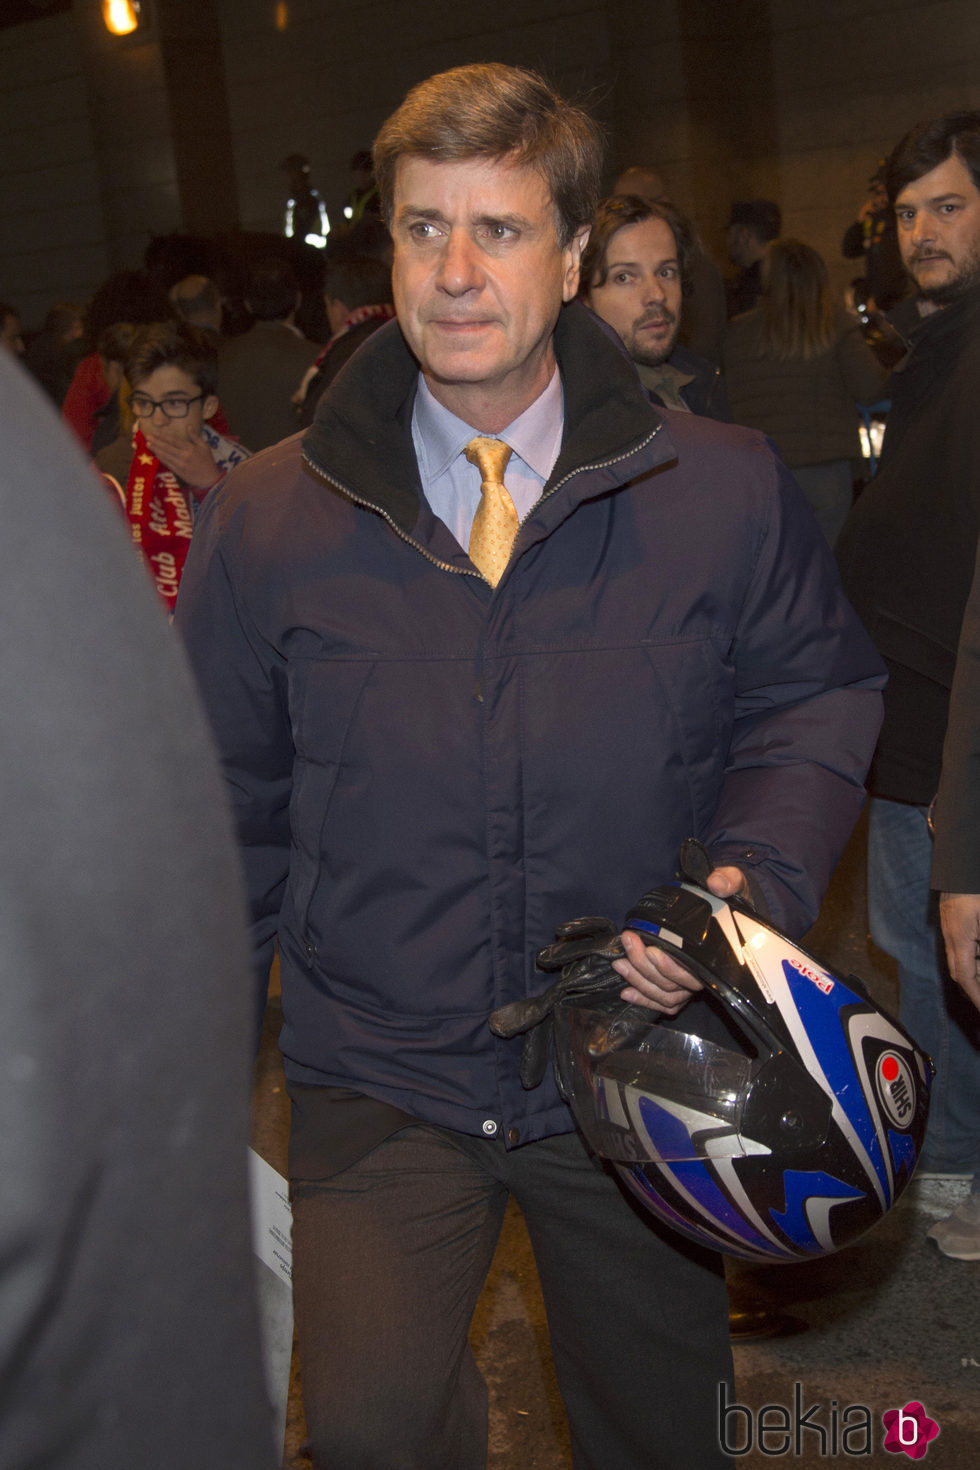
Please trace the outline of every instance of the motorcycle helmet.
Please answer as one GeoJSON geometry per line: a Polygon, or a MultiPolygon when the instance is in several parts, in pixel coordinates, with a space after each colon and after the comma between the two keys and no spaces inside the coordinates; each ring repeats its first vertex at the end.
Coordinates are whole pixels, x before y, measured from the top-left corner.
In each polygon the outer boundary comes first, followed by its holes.
{"type": "Polygon", "coordinates": [[[591,1147],[611,1162],[643,1205],[662,1221],[703,1245],[748,1261],[773,1263],[813,1259],[836,1251],[860,1237],[891,1208],[909,1183],[922,1146],[933,1066],[904,1028],[873,1002],[858,979],[841,980],[738,899],[721,899],[689,882],[652,889],[626,919],[627,926],[689,967],[706,987],[673,1019],[621,1001],[613,990],[568,995],[555,1006],[555,1059],[561,1086],[591,1147]]]}

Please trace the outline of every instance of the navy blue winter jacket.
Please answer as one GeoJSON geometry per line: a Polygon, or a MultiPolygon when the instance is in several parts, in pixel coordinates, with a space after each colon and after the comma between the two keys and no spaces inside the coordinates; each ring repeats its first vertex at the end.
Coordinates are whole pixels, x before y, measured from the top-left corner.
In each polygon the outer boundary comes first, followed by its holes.
{"type": "Polygon", "coordinates": [[[525,1141],[574,1127],[551,1081],[526,1094],[518,1081],[520,1042],[495,1039],[486,1023],[492,1008],[543,988],[533,957],[562,921],[587,912],[619,917],[646,887],[674,876],[680,840],[697,834],[719,862],[747,866],[773,920],[796,934],[807,927],[856,815],[880,717],[881,664],[841,593],[831,558],[789,474],[759,434],[651,406],[630,364],[575,303],[563,309],[554,339],[564,387],[565,429],[560,457],[540,501],[524,519],[508,570],[493,590],[423,500],[409,427],[417,370],[395,322],[376,333],[330,386],[311,429],[249,460],[205,504],[184,574],[178,616],[213,722],[241,832],[263,976],[278,934],[282,966],[285,1068],[293,1080],[351,1087],[433,1123],[525,1141]]]}

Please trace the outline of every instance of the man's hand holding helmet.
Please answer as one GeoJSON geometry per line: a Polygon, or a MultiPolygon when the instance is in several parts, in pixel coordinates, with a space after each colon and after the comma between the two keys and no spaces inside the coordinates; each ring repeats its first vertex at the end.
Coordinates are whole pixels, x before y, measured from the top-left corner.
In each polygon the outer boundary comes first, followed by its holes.
{"type": "MultiPolygon", "coordinates": [[[[621,999],[672,1016],[679,1013],[692,994],[703,989],[702,983],[685,967],[662,950],[646,946],[639,934],[626,928],[621,937],[624,957],[611,960],[612,967],[626,984],[620,995],[621,999]]],[[[735,896],[750,900],[749,887],[744,873],[736,866],[714,868],[708,875],[704,886],[717,897],[727,898],[735,896]]]]}
{"type": "MultiPolygon", "coordinates": [[[[627,915],[622,933],[608,917],[582,917],[560,925],[555,942],[538,952],[536,967],[559,978],[544,993],[497,1008],[488,1020],[493,1033],[502,1037],[525,1036],[520,1076],[526,1089],[539,1085],[543,1076],[551,1040],[554,1007],[566,998],[601,992],[616,993],[620,979],[626,984],[618,993],[622,1000],[674,1017],[703,985],[687,968],[661,950],[645,945],[641,935],[629,928],[631,914],[640,917],[644,899],[627,915]]],[[[700,842],[692,838],[682,843],[680,867],[684,877],[720,898],[739,897],[751,903],[750,885],[742,870],[734,866],[712,868],[708,852],[700,842]]]]}

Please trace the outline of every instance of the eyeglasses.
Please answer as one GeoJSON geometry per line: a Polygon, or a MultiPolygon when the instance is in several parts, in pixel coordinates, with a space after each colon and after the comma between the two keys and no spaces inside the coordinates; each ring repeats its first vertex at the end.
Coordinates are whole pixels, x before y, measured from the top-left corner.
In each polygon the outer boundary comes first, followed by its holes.
{"type": "Polygon", "coordinates": [[[206,397],[205,393],[189,398],[169,398],[156,402],[144,394],[132,393],[130,403],[133,413],[140,419],[151,417],[157,408],[161,408],[168,419],[182,419],[187,417],[190,406],[206,397]]]}

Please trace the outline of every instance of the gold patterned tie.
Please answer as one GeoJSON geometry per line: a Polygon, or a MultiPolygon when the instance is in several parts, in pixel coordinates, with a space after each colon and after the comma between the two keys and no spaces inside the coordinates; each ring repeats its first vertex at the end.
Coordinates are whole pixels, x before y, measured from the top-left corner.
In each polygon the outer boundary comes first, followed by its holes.
{"type": "Polygon", "coordinates": [[[468,550],[470,558],[491,585],[495,588],[507,565],[519,525],[519,519],[512,499],[503,481],[503,472],[511,454],[511,447],[499,439],[480,436],[469,442],[464,451],[467,459],[479,468],[481,476],[481,500],[472,525],[468,550]]]}

